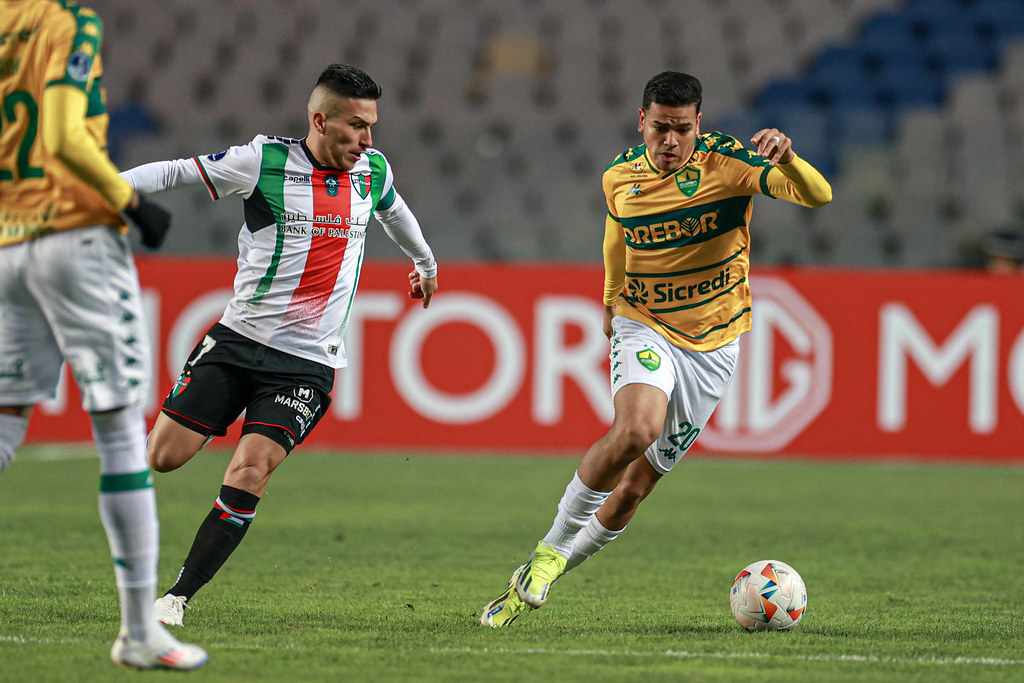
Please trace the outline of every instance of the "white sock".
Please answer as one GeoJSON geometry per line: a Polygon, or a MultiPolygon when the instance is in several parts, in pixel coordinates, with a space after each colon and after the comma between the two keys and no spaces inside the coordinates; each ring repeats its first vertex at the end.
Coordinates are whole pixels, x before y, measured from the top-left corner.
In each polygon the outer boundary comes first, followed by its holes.
{"type": "Polygon", "coordinates": [[[122,628],[127,628],[133,640],[148,641],[157,632],[157,623],[153,611],[157,579],[158,543],[158,524],[155,495],[145,449],[146,432],[144,419],[140,407],[129,407],[119,411],[91,415],[94,438],[101,457],[101,478],[99,498],[100,515],[115,564],[115,576],[120,595],[122,628]]]}
{"type": "Polygon", "coordinates": [[[611,493],[592,490],[583,483],[577,470],[558,505],[558,510],[553,525],[543,540],[565,558],[571,554],[575,537],[584,526],[588,524],[596,512],[611,493]]]}
{"type": "Polygon", "coordinates": [[[624,529],[613,531],[606,528],[595,515],[587,526],[582,529],[575,539],[565,570],[567,572],[588,559],[617,537],[624,529]]]}
{"type": "Polygon", "coordinates": [[[0,472],[13,461],[16,452],[22,442],[28,426],[28,418],[23,416],[0,413],[0,472]]]}

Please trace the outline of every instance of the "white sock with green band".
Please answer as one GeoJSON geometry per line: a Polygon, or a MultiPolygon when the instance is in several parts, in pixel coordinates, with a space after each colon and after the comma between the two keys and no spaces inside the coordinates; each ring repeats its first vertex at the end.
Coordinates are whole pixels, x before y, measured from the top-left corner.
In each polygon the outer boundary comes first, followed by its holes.
{"type": "Polygon", "coordinates": [[[115,568],[115,576],[120,595],[122,626],[128,629],[133,640],[147,641],[157,626],[152,607],[156,592],[158,549],[158,525],[155,494],[152,485],[152,477],[145,454],[145,425],[140,408],[134,407],[102,414],[91,414],[94,438],[101,457],[101,471],[99,501],[100,516],[106,533],[115,568]]]}
{"type": "Polygon", "coordinates": [[[601,492],[592,490],[584,484],[576,471],[558,505],[558,510],[553,525],[543,540],[565,558],[571,554],[576,535],[591,519],[610,494],[610,492],[601,492]]]}

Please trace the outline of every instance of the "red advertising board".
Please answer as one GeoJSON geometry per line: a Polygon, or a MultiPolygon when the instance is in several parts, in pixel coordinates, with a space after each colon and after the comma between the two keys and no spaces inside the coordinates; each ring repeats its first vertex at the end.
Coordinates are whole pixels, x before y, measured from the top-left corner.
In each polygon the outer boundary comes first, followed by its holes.
{"type": "MultiPolygon", "coordinates": [[[[751,454],[1024,461],[1024,280],[971,273],[810,270],[761,270],[753,275],[754,331],[744,336],[740,368],[729,392],[694,446],[697,450],[751,454]]],[[[607,365],[608,345],[601,332],[601,266],[549,265],[442,264],[439,292],[428,311],[406,296],[408,266],[403,263],[366,263],[345,340],[351,367],[338,371],[331,409],[306,442],[314,447],[345,449],[388,448],[462,452],[493,451],[579,454],[607,428],[611,415],[607,365]]],[[[153,417],[196,340],[220,315],[230,293],[235,264],[230,260],[139,258],[139,268],[148,307],[154,351],[154,381],[147,414],[153,417]]],[[[91,435],[72,382],[64,381],[58,398],[34,412],[29,441],[87,441],[91,435]]]]}

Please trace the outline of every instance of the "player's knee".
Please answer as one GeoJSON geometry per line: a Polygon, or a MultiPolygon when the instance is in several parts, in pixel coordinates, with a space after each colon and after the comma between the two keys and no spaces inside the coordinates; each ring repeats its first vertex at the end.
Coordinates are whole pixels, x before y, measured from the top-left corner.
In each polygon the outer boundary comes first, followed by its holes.
{"type": "Polygon", "coordinates": [[[148,442],[147,453],[147,457],[150,467],[157,472],[165,473],[175,470],[188,460],[191,455],[185,456],[176,449],[157,440],[152,439],[148,442]]]}
{"type": "Polygon", "coordinates": [[[639,421],[623,423],[612,426],[615,433],[614,439],[621,447],[624,452],[634,455],[645,451],[658,437],[661,425],[656,425],[641,420],[639,421]]]}
{"type": "Polygon", "coordinates": [[[266,459],[236,459],[229,464],[225,479],[225,483],[236,488],[255,493],[264,491],[274,468],[266,459]]]}

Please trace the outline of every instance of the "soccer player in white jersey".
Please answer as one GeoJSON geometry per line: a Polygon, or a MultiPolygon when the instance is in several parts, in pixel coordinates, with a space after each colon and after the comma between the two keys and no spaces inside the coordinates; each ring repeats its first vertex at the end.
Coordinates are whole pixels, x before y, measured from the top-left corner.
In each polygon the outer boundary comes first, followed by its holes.
{"type": "Polygon", "coordinates": [[[156,248],[170,226],[168,213],[142,198],[120,178],[106,151],[107,117],[101,85],[102,22],[92,10],[73,3],[50,0],[0,1],[0,98],[4,115],[0,154],[0,471],[10,463],[23,440],[34,404],[54,396],[65,360],[75,376],[100,455],[99,512],[112,554],[121,607],[121,629],[109,654],[115,663],[141,668],[195,669],[207,662],[207,653],[200,647],[178,642],[153,616],[158,556],[158,522],[152,477],[146,458],[143,400],[147,392],[150,361],[138,281],[122,212],[142,229],[144,245],[156,248]]]}
{"type": "Polygon", "coordinates": [[[658,481],[685,456],[727,388],[736,367],[740,335],[750,329],[751,296],[747,281],[752,195],[761,194],[813,208],[831,201],[831,188],[821,174],[793,152],[791,139],[775,128],[759,130],[750,140],[755,149],[744,149],[738,140],[718,132],[700,133],[702,87],[695,77],[677,72],[663,72],[651,78],[644,89],[638,124],[644,143],[619,155],[604,172],[602,182],[608,210],[604,237],[605,285],[605,333],[611,340],[611,380],[615,418],[608,432],[586,451],[558,506],[555,520],[526,563],[514,572],[508,588],[482,610],[481,624],[503,628],[529,609],[544,605],[554,581],[617,537],[658,481]]]}
{"type": "Polygon", "coordinates": [[[335,370],[346,365],[343,336],[356,290],[370,218],[374,216],[415,265],[409,276],[411,294],[427,308],[437,287],[437,265],[415,217],[393,186],[393,172],[384,155],[371,146],[381,88],[366,74],[353,66],[334,64],[323,71],[308,101],[308,135],[301,140],[260,135],[247,144],[206,156],[146,164],[121,174],[138,191],[151,192],[190,184],[204,185],[214,199],[233,194],[243,197],[245,221],[239,235],[239,265],[232,297],[223,315],[198,343],[165,401],[148,439],[149,462],[156,471],[167,472],[184,465],[212,436],[221,435],[245,411],[242,434],[213,507],[203,521],[174,586],[155,603],[162,622],[180,626],[189,600],[211,579],[243,539],[272,473],[320,420],[330,403],[335,370]]]}

